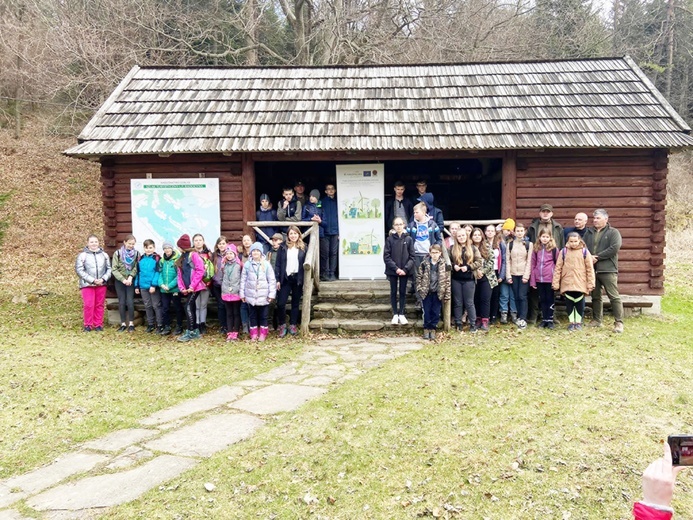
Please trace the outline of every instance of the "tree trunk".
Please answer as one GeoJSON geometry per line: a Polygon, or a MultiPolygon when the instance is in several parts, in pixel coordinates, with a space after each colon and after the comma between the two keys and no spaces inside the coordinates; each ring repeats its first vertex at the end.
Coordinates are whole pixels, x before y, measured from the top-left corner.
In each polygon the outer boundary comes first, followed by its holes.
{"type": "Polygon", "coordinates": [[[667,5],[667,32],[666,36],[667,46],[667,60],[665,80],[665,96],[669,101],[671,98],[671,93],[673,70],[674,40],[675,12],[675,6],[674,4],[675,0],[668,0],[667,5]]]}

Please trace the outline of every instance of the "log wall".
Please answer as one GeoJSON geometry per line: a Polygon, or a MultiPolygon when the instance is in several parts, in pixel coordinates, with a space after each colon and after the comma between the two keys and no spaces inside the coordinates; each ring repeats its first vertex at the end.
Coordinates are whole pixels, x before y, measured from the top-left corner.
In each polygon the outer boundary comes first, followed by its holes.
{"type": "MultiPolygon", "coordinates": [[[[102,160],[101,175],[104,212],[105,248],[110,255],[132,231],[130,179],[196,178],[202,175],[206,178],[219,178],[221,214],[221,233],[239,243],[246,219],[243,210],[243,188],[241,178],[241,156],[229,156],[211,155],[177,155],[169,157],[149,156],[127,156],[102,160]]],[[[217,237],[205,237],[208,247],[212,246],[217,237]]],[[[191,228],[188,232],[191,236],[197,231],[191,228]]]]}
{"type": "Polygon", "coordinates": [[[554,208],[554,220],[571,227],[575,213],[584,212],[590,217],[596,208],[605,208],[609,214],[609,223],[620,231],[624,243],[619,254],[619,285],[621,293],[632,295],[663,295],[667,168],[667,152],[663,150],[562,150],[558,151],[520,151],[517,157],[516,218],[527,225],[539,215],[539,208],[542,203],[551,203],[554,208]]]}

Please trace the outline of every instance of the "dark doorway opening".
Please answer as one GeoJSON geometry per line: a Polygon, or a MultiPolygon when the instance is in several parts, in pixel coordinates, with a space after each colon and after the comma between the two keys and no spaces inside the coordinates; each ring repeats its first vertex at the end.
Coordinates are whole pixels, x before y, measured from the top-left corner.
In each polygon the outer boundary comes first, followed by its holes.
{"type": "MultiPolygon", "coordinates": [[[[399,160],[383,161],[385,174],[385,201],[394,196],[393,185],[398,179],[406,184],[405,196],[415,201],[418,194],[416,187],[417,180],[427,181],[427,190],[435,197],[435,205],[443,211],[445,220],[484,220],[501,218],[502,158],[482,158],[475,159],[399,160]]],[[[256,178],[256,195],[267,193],[275,207],[281,198],[282,187],[288,186],[293,187],[296,181],[300,180],[305,184],[306,197],[312,189],[318,189],[323,197],[325,183],[335,183],[336,177],[335,164],[357,164],[370,162],[365,160],[359,161],[338,161],[257,162],[255,166],[256,178]]]]}

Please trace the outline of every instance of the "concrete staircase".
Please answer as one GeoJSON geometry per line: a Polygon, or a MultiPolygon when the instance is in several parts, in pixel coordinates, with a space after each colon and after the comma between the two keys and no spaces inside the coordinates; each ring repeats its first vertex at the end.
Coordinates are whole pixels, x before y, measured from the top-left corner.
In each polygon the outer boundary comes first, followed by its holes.
{"type": "Polygon", "coordinates": [[[415,310],[415,296],[407,296],[406,315],[409,325],[391,325],[392,313],[390,303],[389,282],[385,280],[363,280],[353,281],[341,280],[332,282],[320,282],[320,292],[313,296],[314,300],[310,325],[310,330],[327,332],[354,331],[358,332],[387,330],[389,332],[401,331],[410,333],[414,327],[422,328],[421,314],[415,310]]]}

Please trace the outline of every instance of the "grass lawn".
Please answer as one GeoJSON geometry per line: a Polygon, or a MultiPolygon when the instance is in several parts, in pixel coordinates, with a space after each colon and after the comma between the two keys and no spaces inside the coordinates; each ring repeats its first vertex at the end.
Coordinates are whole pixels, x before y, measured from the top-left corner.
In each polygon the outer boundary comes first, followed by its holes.
{"type": "MultiPolygon", "coordinates": [[[[354,518],[625,519],[640,493],[640,474],[662,452],[661,440],[671,433],[693,433],[693,340],[693,266],[668,266],[669,285],[662,318],[627,319],[625,334],[613,335],[607,327],[575,334],[531,328],[521,334],[509,327],[474,336],[452,334],[449,339],[398,359],[341,386],[292,414],[281,414],[251,438],[207,460],[175,480],[103,516],[110,519],[354,518]],[[203,489],[206,481],[217,485],[211,494],[203,489]]],[[[143,333],[131,341],[109,332],[98,345],[91,335],[79,334],[79,303],[45,299],[30,312],[21,309],[0,326],[3,343],[0,379],[11,383],[0,387],[2,476],[18,474],[46,462],[80,442],[135,423],[149,413],[205,391],[259,373],[298,354],[297,344],[271,345],[259,351],[245,344],[228,351],[221,343],[185,345],[146,339],[143,333]]],[[[674,504],[680,519],[693,514],[693,471],[680,474],[674,504]]],[[[10,306],[6,301],[0,311],[9,317],[10,306]]]]}

